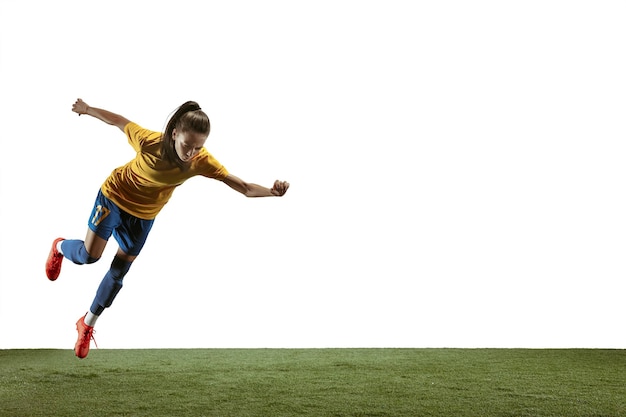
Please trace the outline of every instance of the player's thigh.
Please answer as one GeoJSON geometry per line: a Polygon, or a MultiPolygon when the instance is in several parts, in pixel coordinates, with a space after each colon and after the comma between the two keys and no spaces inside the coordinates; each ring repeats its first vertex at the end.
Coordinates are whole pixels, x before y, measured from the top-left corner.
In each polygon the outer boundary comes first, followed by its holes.
{"type": "Polygon", "coordinates": [[[120,249],[117,255],[129,260],[134,260],[140,253],[145,243],[153,225],[154,219],[150,220],[140,219],[127,213],[122,213],[120,225],[112,232],[119,245],[120,249]]]}
{"type": "Polygon", "coordinates": [[[91,258],[100,258],[106,246],[108,240],[116,227],[121,224],[121,212],[118,206],[107,198],[99,191],[89,218],[87,234],[85,240],[85,248],[91,258]]]}
{"type": "Polygon", "coordinates": [[[118,248],[116,255],[118,257],[128,262],[133,262],[137,257],[137,255],[130,255],[125,252],[122,248],[118,248]]]}
{"type": "Polygon", "coordinates": [[[84,241],[86,251],[91,257],[99,259],[102,255],[107,244],[107,240],[97,235],[92,229],[88,228],[87,234],[84,241]]]}

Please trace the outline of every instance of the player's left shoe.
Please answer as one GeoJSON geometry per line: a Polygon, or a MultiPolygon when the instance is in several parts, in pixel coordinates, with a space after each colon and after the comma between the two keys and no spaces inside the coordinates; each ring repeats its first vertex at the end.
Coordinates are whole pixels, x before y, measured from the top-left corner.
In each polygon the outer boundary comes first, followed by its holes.
{"type": "Polygon", "coordinates": [[[64,256],[56,250],[57,243],[64,240],[64,238],[58,238],[54,240],[46,262],[46,274],[49,280],[54,281],[57,279],[60,273],[62,263],[64,256]]]}
{"type": "Polygon", "coordinates": [[[76,326],[78,333],[78,337],[77,341],[75,345],[75,353],[77,357],[81,359],[86,358],[89,352],[90,346],[90,341],[93,340],[97,348],[97,345],[93,336],[94,331],[94,327],[86,325],[84,320],[85,316],[83,316],[77,321],[76,326]]]}

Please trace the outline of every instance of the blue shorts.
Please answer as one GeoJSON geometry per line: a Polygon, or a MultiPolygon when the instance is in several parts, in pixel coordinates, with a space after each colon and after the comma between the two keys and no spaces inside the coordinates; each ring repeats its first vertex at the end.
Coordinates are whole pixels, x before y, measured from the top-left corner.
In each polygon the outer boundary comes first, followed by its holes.
{"type": "Polygon", "coordinates": [[[122,210],[112,201],[102,194],[101,189],[97,195],[93,210],[90,216],[88,223],[89,228],[98,236],[103,239],[108,240],[112,234],[118,243],[121,249],[127,254],[133,256],[137,256],[143,247],[154,222],[154,219],[148,220],[138,218],[122,210]]]}

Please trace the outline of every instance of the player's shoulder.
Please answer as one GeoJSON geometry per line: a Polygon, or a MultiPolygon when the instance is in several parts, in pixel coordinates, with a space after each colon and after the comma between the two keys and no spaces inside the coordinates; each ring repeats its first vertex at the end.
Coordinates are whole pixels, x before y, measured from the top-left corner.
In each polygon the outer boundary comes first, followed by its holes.
{"type": "Polygon", "coordinates": [[[135,122],[130,121],[125,127],[124,131],[131,140],[135,140],[141,142],[150,142],[159,141],[162,136],[161,132],[151,130],[143,127],[135,122]]]}
{"type": "Polygon", "coordinates": [[[207,149],[203,147],[193,160],[193,164],[192,166],[196,172],[207,177],[219,179],[223,180],[228,174],[227,170],[207,149]]]}

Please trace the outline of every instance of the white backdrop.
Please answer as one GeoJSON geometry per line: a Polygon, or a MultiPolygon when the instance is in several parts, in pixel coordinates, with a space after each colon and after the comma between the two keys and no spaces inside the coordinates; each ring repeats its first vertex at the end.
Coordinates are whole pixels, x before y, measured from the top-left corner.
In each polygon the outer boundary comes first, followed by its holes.
{"type": "Polygon", "coordinates": [[[278,178],[293,184],[285,198],[247,199],[217,181],[195,178],[181,186],[157,219],[147,244],[125,279],[125,287],[97,324],[96,335],[100,348],[220,347],[626,347],[624,293],[626,237],[625,153],[626,69],[626,4],[620,1],[315,1],[246,1],[110,2],[0,0],[0,114],[2,119],[0,179],[0,348],[73,348],[76,335],[74,323],[88,308],[117,246],[112,239],[101,262],[78,267],[66,261],[57,282],[45,278],[44,265],[51,241],[58,236],[83,239],[96,191],[109,172],[134,156],[122,133],[92,118],[75,116],[69,109],[76,98],[121,114],[147,128],[161,131],[170,112],[187,99],[198,101],[211,118],[213,129],[206,146],[232,173],[246,180],[270,186],[278,178]]]}

